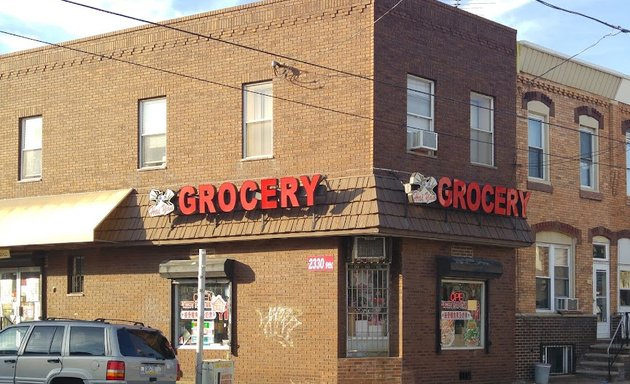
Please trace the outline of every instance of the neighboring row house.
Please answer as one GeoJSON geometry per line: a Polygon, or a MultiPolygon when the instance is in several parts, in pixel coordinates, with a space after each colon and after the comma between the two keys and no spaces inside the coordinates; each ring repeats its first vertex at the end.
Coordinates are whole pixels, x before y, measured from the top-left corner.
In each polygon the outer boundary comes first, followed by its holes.
{"type": "Polygon", "coordinates": [[[519,46],[516,112],[518,137],[517,158],[518,187],[532,192],[528,213],[528,221],[537,238],[535,246],[517,251],[517,329],[515,342],[519,377],[531,376],[531,364],[542,360],[552,364],[551,374],[571,373],[595,339],[609,340],[617,329],[621,314],[630,312],[630,79],[622,74],[581,62],[527,42],[520,42],[519,46]]]}
{"type": "Polygon", "coordinates": [[[617,263],[628,251],[625,143],[629,108],[585,85],[566,84],[550,75],[534,79],[537,70],[522,65],[527,45],[522,43],[518,69],[516,31],[433,0],[335,0],[272,0],[170,20],[166,24],[139,27],[0,57],[0,299],[4,324],[43,317],[112,318],[142,321],[165,332],[177,349],[186,381],[194,381],[197,345],[202,342],[204,358],[232,361],[236,383],[508,383],[532,378],[534,361],[552,361],[558,353],[578,353],[595,338],[596,318],[590,308],[593,282],[601,278],[599,266],[607,265],[609,297],[596,299],[611,316],[626,299],[615,278],[617,263]],[[196,322],[198,258],[207,257],[204,325],[196,322]],[[548,144],[539,147],[534,139],[536,121],[548,144]],[[582,150],[589,138],[607,152],[582,150]],[[563,311],[578,303],[583,315],[563,311]],[[609,173],[602,164],[617,164],[609,173]]]}

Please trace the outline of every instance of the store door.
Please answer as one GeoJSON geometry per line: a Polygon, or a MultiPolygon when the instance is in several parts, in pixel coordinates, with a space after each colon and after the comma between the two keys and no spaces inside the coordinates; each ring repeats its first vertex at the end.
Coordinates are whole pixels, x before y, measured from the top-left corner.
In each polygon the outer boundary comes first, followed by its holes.
{"type": "Polygon", "coordinates": [[[597,339],[606,339],[610,338],[610,313],[609,276],[609,268],[608,264],[600,263],[594,263],[593,270],[593,278],[594,312],[597,316],[597,339]]]}
{"type": "Polygon", "coordinates": [[[25,321],[39,319],[41,315],[41,271],[39,267],[25,267],[23,268],[0,269],[0,305],[2,310],[0,324],[2,328],[11,324],[15,324],[25,321]]]}

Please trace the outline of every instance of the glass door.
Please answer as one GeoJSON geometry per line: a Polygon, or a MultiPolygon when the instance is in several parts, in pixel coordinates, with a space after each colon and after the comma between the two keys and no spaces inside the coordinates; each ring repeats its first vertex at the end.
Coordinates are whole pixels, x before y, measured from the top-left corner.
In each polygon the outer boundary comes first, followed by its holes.
{"type": "Polygon", "coordinates": [[[610,313],[609,280],[609,270],[608,265],[595,263],[594,266],[593,286],[594,304],[594,312],[597,316],[597,338],[602,339],[606,339],[610,338],[610,325],[609,321],[610,317],[610,313]]]}
{"type": "Polygon", "coordinates": [[[26,268],[8,269],[0,269],[0,305],[2,312],[1,314],[0,325],[3,328],[11,324],[15,324],[24,321],[39,319],[41,316],[41,272],[39,267],[24,267],[26,268]]]}

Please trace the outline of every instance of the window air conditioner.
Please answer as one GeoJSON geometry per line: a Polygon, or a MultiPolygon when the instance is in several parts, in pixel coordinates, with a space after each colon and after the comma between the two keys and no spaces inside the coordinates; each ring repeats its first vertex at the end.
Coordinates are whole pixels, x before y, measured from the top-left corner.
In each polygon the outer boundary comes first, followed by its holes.
{"type": "Polygon", "coordinates": [[[579,309],[579,302],[577,298],[561,297],[563,298],[556,298],[556,310],[559,311],[578,311],[579,309]]]}
{"type": "Polygon", "coordinates": [[[387,259],[386,248],[386,242],[384,237],[355,237],[353,242],[352,259],[355,262],[372,262],[374,263],[383,262],[387,259]]]}
{"type": "Polygon", "coordinates": [[[407,139],[410,149],[424,149],[437,151],[438,147],[438,137],[437,133],[432,131],[421,129],[411,130],[407,132],[407,139]]]}

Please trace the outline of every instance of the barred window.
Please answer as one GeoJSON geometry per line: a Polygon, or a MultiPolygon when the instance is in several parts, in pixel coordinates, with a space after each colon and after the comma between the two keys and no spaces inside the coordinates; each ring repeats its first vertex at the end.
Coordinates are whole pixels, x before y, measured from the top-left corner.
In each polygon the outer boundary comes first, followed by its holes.
{"type": "Polygon", "coordinates": [[[348,304],[347,311],[347,357],[384,356],[388,356],[389,352],[389,265],[378,263],[349,263],[347,267],[347,300],[348,304]]]}
{"type": "Polygon", "coordinates": [[[68,293],[82,293],[84,288],[84,256],[72,256],[69,258],[68,269],[68,293]]]}

